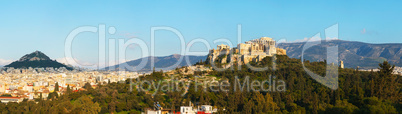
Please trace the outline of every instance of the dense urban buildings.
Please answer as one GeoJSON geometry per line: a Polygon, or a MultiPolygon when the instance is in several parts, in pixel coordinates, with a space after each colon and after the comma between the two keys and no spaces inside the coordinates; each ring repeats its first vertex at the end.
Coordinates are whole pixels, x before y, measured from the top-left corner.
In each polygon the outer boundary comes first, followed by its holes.
{"type": "MultiPolygon", "coordinates": [[[[134,78],[140,75],[134,72],[114,71],[73,71],[65,70],[65,68],[56,69],[52,68],[35,68],[23,69],[5,68],[0,69],[0,78],[3,80],[0,80],[0,95],[10,95],[9,97],[32,100],[38,98],[42,97],[43,99],[47,99],[49,93],[56,92],[60,95],[65,93],[68,86],[73,91],[80,91],[85,89],[81,88],[87,83],[88,83],[95,88],[99,84],[107,84],[105,83],[124,81],[128,78],[134,78]],[[57,87],[58,91],[54,91],[57,87]]],[[[2,102],[7,99],[1,98],[0,99],[2,102]]],[[[19,102],[22,100],[18,100],[15,102],[19,102]]]]}

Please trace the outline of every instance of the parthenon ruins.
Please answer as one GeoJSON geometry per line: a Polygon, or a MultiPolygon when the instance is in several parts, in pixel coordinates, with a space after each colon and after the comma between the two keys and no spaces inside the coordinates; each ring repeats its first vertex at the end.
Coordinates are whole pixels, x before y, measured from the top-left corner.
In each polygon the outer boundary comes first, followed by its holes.
{"type": "Polygon", "coordinates": [[[238,44],[237,47],[231,48],[227,45],[222,44],[217,46],[217,49],[214,49],[210,50],[209,54],[208,59],[215,62],[218,58],[220,58],[219,62],[224,63],[228,63],[240,59],[240,62],[247,63],[251,61],[257,62],[268,56],[279,55],[286,55],[286,50],[285,50],[281,48],[277,48],[275,47],[276,43],[272,38],[266,37],[261,37],[263,38],[246,41],[248,42],[238,44]]]}

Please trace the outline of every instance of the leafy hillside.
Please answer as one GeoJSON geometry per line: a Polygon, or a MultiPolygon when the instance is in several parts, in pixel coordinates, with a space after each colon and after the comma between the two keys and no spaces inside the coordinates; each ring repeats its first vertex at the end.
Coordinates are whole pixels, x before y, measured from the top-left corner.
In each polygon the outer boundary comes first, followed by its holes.
{"type": "MultiPolygon", "coordinates": [[[[135,71],[141,71],[146,72],[154,70],[151,67],[151,60],[154,59],[155,65],[155,69],[159,71],[160,70],[173,70],[171,69],[167,69],[165,68],[173,65],[177,63],[181,56],[184,59],[176,66],[172,67],[173,69],[177,67],[192,65],[201,60],[204,60],[208,57],[204,56],[185,56],[174,54],[174,55],[159,57],[148,57],[134,60],[127,62],[126,63],[130,66],[138,66],[141,62],[143,59],[148,61],[144,68],[140,69],[141,68],[136,68],[135,71]],[[187,64],[185,58],[188,57],[190,63],[187,64]]],[[[112,66],[104,68],[104,70],[118,70],[119,68],[122,64],[120,64],[118,65],[112,66]]],[[[127,68],[126,70],[128,70],[127,68]]]]}
{"type": "MultiPolygon", "coordinates": [[[[206,74],[215,76],[230,82],[230,86],[222,86],[229,91],[212,91],[212,89],[216,90],[218,86],[211,88],[204,89],[203,86],[196,82],[192,82],[189,87],[188,91],[181,89],[173,91],[158,91],[148,85],[143,85],[145,88],[150,87],[149,91],[134,88],[141,85],[139,81],[161,81],[161,79],[171,79],[171,77],[161,72],[154,72],[149,75],[144,76],[137,80],[126,80],[125,83],[114,83],[98,85],[94,89],[88,82],[84,87],[87,91],[72,92],[70,88],[63,94],[59,96],[55,91],[46,98],[52,100],[46,100],[36,99],[36,102],[24,100],[21,104],[13,103],[6,104],[0,103],[0,113],[55,113],[98,113],[102,114],[111,113],[128,113],[139,114],[149,108],[154,107],[153,103],[158,102],[165,109],[171,109],[174,111],[180,111],[180,106],[188,106],[190,101],[196,105],[210,104],[218,109],[218,114],[260,114],[264,113],[303,114],[346,114],[359,113],[387,114],[402,113],[401,84],[401,78],[391,74],[392,70],[392,66],[385,62],[380,65],[381,71],[377,72],[369,72],[357,71],[354,69],[339,69],[339,88],[335,90],[330,89],[315,81],[304,71],[300,60],[283,56],[277,56],[277,70],[255,71],[249,69],[243,64],[241,70],[213,71],[206,74]],[[240,82],[244,82],[249,79],[262,81],[267,80],[271,81],[270,77],[275,76],[270,84],[264,83],[266,88],[279,88],[273,84],[282,84],[277,80],[283,80],[286,84],[286,91],[251,91],[246,91],[251,87],[258,90],[262,88],[258,86],[246,86],[242,84],[244,88],[242,92],[235,81],[235,76],[240,78],[240,82]],[[156,92],[153,97],[152,92],[156,92]]],[[[321,75],[326,72],[326,63],[322,62],[306,62],[306,67],[321,75]]],[[[272,66],[272,58],[268,57],[257,63],[251,63],[255,66],[272,66]]],[[[187,75],[187,79],[193,79],[197,76],[187,75]]],[[[173,84],[171,88],[180,88],[180,85],[173,84]]]]}
{"type": "Polygon", "coordinates": [[[68,70],[72,70],[72,68],[65,65],[56,61],[52,60],[47,56],[43,53],[39,51],[35,51],[35,52],[28,54],[27,54],[22,57],[17,61],[11,63],[11,64],[4,66],[5,67],[22,68],[30,68],[28,67],[37,68],[43,68],[50,67],[57,68],[64,67],[68,69],[68,70]]]}
{"type": "MultiPolygon", "coordinates": [[[[323,61],[326,57],[326,47],[331,46],[338,46],[339,60],[344,61],[345,67],[352,67],[354,68],[358,66],[362,68],[377,68],[379,63],[385,60],[397,66],[402,66],[402,44],[373,44],[351,41],[333,40],[328,42],[322,41],[321,44],[312,47],[305,51],[304,58],[311,61],[318,61],[316,60],[323,61]]],[[[302,42],[300,43],[282,43],[277,47],[283,48],[287,51],[287,55],[292,58],[300,58],[302,51],[304,44],[306,43],[302,42]]]]}

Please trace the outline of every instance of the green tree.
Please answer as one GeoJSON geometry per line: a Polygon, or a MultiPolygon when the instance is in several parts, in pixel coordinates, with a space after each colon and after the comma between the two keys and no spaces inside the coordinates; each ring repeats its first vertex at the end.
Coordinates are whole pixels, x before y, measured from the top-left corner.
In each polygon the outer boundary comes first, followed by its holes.
{"type": "Polygon", "coordinates": [[[2,94],[1,97],[12,97],[12,95],[10,94],[2,94]]]}
{"type": "Polygon", "coordinates": [[[46,99],[52,99],[60,97],[59,96],[57,92],[55,91],[53,92],[48,94],[48,98],[46,99]]]}
{"type": "Polygon", "coordinates": [[[379,67],[380,71],[378,72],[379,76],[379,79],[377,79],[377,97],[379,97],[381,99],[386,98],[384,99],[389,99],[394,101],[398,101],[400,97],[398,95],[400,91],[398,88],[397,76],[393,75],[392,72],[394,71],[395,65],[392,65],[390,64],[386,61],[382,62],[384,63],[379,64],[379,67]]]}
{"type": "Polygon", "coordinates": [[[258,114],[263,112],[264,111],[263,109],[265,108],[264,104],[265,106],[264,102],[265,104],[265,99],[263,95],[262,94],[258,92],[254,92],[253,95],[254,104],[255,104],[253,109],[253,113],[258,113],[258,114]]]}
{"type": "Polygon", "coordinates": [[[68,83],[67,87],[67,91],[66,89],[67,94],[70,94],[72,92],[70,87],[68,83]]]}
{"type": "Polygon", "coordinates": [[[252,113],[252,109],[254,106],[253,101],[252,100],[248,100],[244,108],[243,113],[246,114],[251,114],[252,113]]]}
{"type": "Polygon", "coordinates": [[[58,82],[56,82],[54,91],[59,91],[59,86],[58,82]]]}
{"type": "Polygon", "coordinates": [[[43,99],[42,92],[40,93],[40,97],[39,97],[41,101],[43,99]]]}
{"type": "Polygon", "coordinates": [[[79,97],[74,103],[73,102],[74,108],[79,109],[81,113],[90,114],[96,114],[100,112],[101,110],[101,108],[98,103],[93,103],[92,99],[90,99],[92,98],[86,95],[79,97]]]}
{"type": "Polygon", "coordinates": [[[275,102],[274,103],[273,99],[269,93],[268,92],[265,96],[265,101],[261,101],[259,102],[264,102],[265,106],[264,104],[264,112],[273,112],[279,110],[279,108],[275,102]]]}
{"type": "Polygon", "coordinates": [[[82,87],[84,88],[88,90],[89,90],[93,89],[90,83],[86,82],[88,83],[84,83],[86,84],[82,87]]]}
{"type": "Polygon", "coordinates": [[[347,100],[337,100],[335,104],[335,106],[330,106],[325,112],[325,113],[334,114],[347,114],[356,113],[356,112],[358,109],[358,107],[352,104],[347,102],[347,100]]]}
{"type": "Polygon", "coordinates": [[[381,114],[394,114],[398,113],[396,109],[392,106],[390,102],[382,102],[376,97],[368,97],[370,98],[366,98],[362,101],[364,101],[364,105],[360,112],[360,113],[364,113],[381,114]]]}

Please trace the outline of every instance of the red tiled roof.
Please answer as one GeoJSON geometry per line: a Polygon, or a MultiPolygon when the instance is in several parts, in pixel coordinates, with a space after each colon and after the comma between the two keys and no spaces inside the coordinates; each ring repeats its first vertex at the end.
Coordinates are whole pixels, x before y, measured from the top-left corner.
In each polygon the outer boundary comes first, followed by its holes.
{"type": "Polygon", "coordinates": [[[20,97],[0,97],[0,98],[4,98],[3,99],[5,98],[12,99],[20,99],[20,97]]]}

